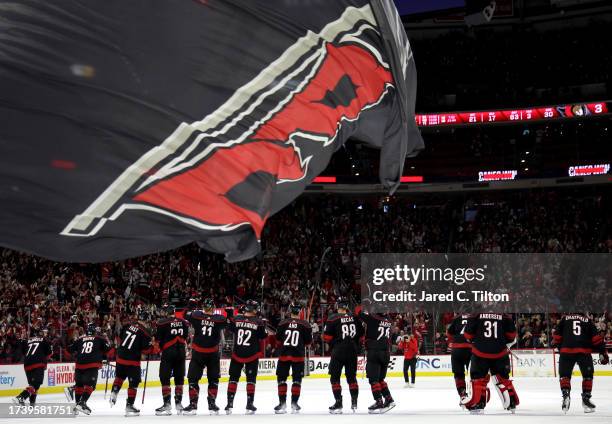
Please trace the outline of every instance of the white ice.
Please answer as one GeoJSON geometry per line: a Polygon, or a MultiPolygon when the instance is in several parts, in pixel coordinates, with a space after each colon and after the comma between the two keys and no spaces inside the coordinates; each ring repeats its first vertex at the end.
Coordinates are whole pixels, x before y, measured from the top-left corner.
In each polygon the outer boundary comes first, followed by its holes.
{"type": "MultiPolygon", "coordinates": [[[[472,415],[460,409],[453,379],[449,377],[417,378],[416,388],[405,388],[402,378],[389,378],[389,386],[397,404],[396,408],[383,415],[367,415],[367,408],[372,402],[372,397],[366,380],[359,379],[360,386],[359,409],[356,415],[351,412],[347,385],[343,381],[344,415],[330,415],[326,410],[333,400],[329,382],[325,379],[304,379],[300,403],[303,409],[300,414],[274,415],[273,407],[278,403],[275,381],[258,381],[255,402],[258,412],[251,416],[244,416],[246,402],[245,383],[240,383],[232,415],[209,416],[205,399],[206,385],[201,385],[201,392],[205,395],[200,400],[198,416],[154,416],[154,409],[161,405],[161,387],[151,387],[147,389],[145,403],[141,404],[141,393],[139,389],[136,407],[141,409],[141,417],[124,417],[126,389],[122,390],[116,406],[111,409],[100,390],[95,392],[88,403],[93,411],[91,416],[78,416],[76,420],[93,424],[122,424],[153,420],[157,423],[172,424],[204,420],[220,424],[239,423],[267,424],[271,422],[295,424],[311,424],[314,420],[337,424],[357,423],[367,420],[388,424],[422,423],[427,424],[439,423],[468,424],[480,423],[502,424],[507,423],[520,424],[550,422],[556,424],[573,423],[612,423],[612,377],[595,377],[592,402],[597,406],[597,412],[585,415],[582,408],[580,394],[580,378],[572,378],[573,392],[571,409],[567,415],[563,414],[560,407],[560,393],[557,379],[551,378],[534,377],[514,379],[521,402],[514,416],[503,410],[496,392],[491,388],[492,398],[483,415],[472,415]]],[[[20,419],[17,423],[24,424],[46,422],[50,424],[59,422],[74,423],[71,418],[57,419],[20,419]]],[[[39,402],[66,402],[63,394],[39,395],[39,402]]],[[[217,404],[224,409],[226,384],[221,383],[217,404]]],[[[15,419],[0,419],[0,423],[16,423],[15,419]]],[[[0,402],[10,402],[9,398],[0,398],[0,402]]],[[[187,404],[187,392],[183,403],[187,404]]]]}

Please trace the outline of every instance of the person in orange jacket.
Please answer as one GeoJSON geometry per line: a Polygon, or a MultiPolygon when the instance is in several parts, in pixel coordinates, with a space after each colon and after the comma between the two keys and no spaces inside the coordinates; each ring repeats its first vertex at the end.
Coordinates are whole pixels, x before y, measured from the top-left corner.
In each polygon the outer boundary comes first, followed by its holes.
{"type": "Polygon", "coordinates": [[[419,347],[417,338],[413,335],[411,330],[408,330],[407,334],[403,336],[403,338],[398,344],[399,349],[403,350],[404,356],[404,363],[403,368],[404,378],[406,385],[405,387],[414,387],[415,383],[417,356],[419,347]],[[409,368],[411,377],[409,382],[408,373],[409,368]]]}

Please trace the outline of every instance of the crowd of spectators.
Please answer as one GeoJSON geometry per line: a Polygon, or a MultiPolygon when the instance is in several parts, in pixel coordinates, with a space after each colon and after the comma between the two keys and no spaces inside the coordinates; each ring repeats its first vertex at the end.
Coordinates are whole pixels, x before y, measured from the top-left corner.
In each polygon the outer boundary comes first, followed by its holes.
{"type": "MultiPolygon", "coordinates": [[[[96,264],[77,264],[59,263],[6,249],[0,251],[0,362],[19,362],[22,354],[18,339],[26,337],[30,324],[40,322],[47,328],[54,347],[53,360],[66,359],[66,344],[82,332],[87,322],[95,321],[112,340],[123,323],[133,319],[137,308],[148,308],[155,317],[157,308],[166,301],[183,308],[189,298],[213,297],[218,305],[237,305],[247,299],[261,301],[261,312],[272,330],[284,316],[290,301],[301,301],[314,328],[313,354],[327,353],[320,337],[325,319],[339,295],[348,296],[355,305],[360,301],[360,254],[366,252],[612,252],[612,199],[606,190],[595,187],[590,189],[539,190],[437,197],[432,195],[386,197],[305,195],[270,220],[263,234],[263,254],[258,258],[234,264],[226,263],[221,256],[202,251],[194,244],[168,252],[116,262],[96,264]],[[329,247],[329,251],[322,262],[323,252],[329,247]]],[[[452,318],[452,313],[438,314],[415,313],[394,316],[393,342],[411,330],[420,339],[421,353],[447,352],[444,327],[452,318]]],[[[519,332],[518,347],[548,347],[555,315],[516,315],[519,332]]],[[[595,317],[610,344],[612,340],[612,316],[599,314],[595,317]]],[[[274,345],[268,344],[266,355],[274,355],[274,345]]]]}

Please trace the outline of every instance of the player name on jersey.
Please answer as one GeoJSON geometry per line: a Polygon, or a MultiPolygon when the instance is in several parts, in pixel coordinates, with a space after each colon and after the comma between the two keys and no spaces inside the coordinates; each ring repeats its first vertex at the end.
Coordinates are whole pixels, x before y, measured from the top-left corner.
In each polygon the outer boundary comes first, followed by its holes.
{"type": "Polygon", "coordinates": [[[589,318],[581,315],[566,315],[565,318],[567,320],[578,320],[584,322],[589,322],[590,320],[589,318]]]}
{"type": "Polygon", "coordinates": [[[480,314],[479,317],[481,319],[485,319],[502,320],[503,318],[504,317],[500,314],[482,313],[484,314],[480,314]]]}
{"type": "Polygon", "coordinates": [[[255,322],[243,321],[237,321],[236,320],[235,325],[237,328],[246,328],[256,330],[258,329],[259,324],[255,322]]]}

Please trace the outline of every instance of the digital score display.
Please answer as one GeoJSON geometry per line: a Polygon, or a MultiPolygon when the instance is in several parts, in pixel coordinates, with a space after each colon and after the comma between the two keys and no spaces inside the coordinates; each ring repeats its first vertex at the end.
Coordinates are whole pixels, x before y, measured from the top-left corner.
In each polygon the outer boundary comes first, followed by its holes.
{"type": "Polygon", "coordinates": [[[403,0],[393,0],[400,15],[401,16],[435,12],[452,9],[464,9],[466,5],[466,0],[431,0],[425,1],[403,0]]]}
{"type": "Polygon", "coordinates": [[[435,114],[417,114],[416,119],[417,125],[421,127],[463,125],[477,125],[510,122],[520,122],[543,121],[559,119],[574,119],[608,114],[612,107],[612,102],[599,102],[597,103],[580,103],[556,106],[531,108],[467,112],[433,113],[435,114]]]}

